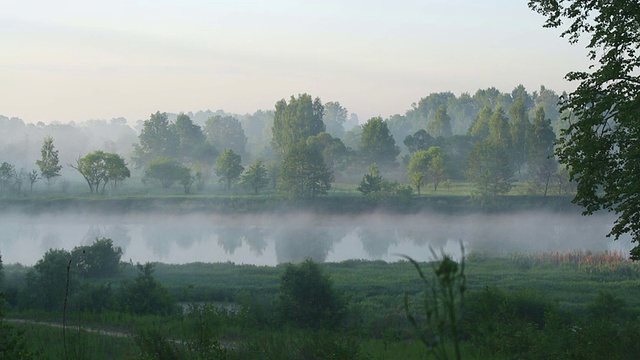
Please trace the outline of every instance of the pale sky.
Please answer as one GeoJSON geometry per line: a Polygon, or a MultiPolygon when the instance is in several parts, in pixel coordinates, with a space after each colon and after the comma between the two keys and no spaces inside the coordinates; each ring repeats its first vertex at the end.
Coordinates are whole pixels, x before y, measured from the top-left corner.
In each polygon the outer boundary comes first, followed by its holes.
{"type": "Polygon", "coordinates": [[[253,0],[244,1],[164,0],[58,1],[0,0],[0,114],[30,122],[44,121],[77,122],[123,116],[130,122],[147,118],[155,111],[180,112],[223,109],[235,113],[251,113],[259,109],[272,109],[277,100],[306,92],[327,102],[338,101],[350,111],[358,114],[362,122],[370,117],[403,114],[413,103],[433,92],[451,91],[457,95],[492,86],[508,93],[521,82],[531,92],[543,85],[559,92],[575,88],[562,78],[568,71],[587,69],[586,53],[582,46],[572,46],[559,37],[560,30],[542,28],[544,18],[528,9],[525,0],[425,0],[418,1],[336,0],[312,1],[253,0]]]}

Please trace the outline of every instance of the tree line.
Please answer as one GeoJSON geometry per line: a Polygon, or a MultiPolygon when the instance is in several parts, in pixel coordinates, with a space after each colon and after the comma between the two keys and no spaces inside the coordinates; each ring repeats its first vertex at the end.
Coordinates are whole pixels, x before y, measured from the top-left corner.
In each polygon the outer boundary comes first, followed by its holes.
{"type": "MultiPolygon", "coordinates": [[[[428,183],[433,192],[453,181],[470,181],[475,185],[477,198],[484,203],[495,201],[499,195],[509,192],[515,180],[527,180],[529,192],[545,195],[552,189],[561,194],[572,191],[565,170],[558,166],[553,154],[560,115],[557,105],[559,95],[543,86],[531,94],[520,84],[510,93],[502,93],[494,88],[479,90],[472,96],[466,93],[457,97],[451,93],[434,93],[422,99],[403,115],[395,115],[388,118],[374,117],[348,130],[344,127],[358,119],[338,102],[324,103],[308,94],[301,94],[277,101],[272,112],[260,112],[242,117],[210,112],[172,114],[157,112],[137,124],[139,132],[127,154],[104,149],[91,151],[66,164],[84,179],[91,193],[105,193],[108,183],[111,191],[133,174],[146,185],[169,189],[179,183],[185,192],[202,191],[215,175],[227,191],[239,184],[253,194],[258,194],[266,187],[289,197],[313,197],[328,193],[334,182],[355,183],[363,194],[373,198],[410,197],[413,192],[420,194],[428,183]],[[251,134],[261,139],[253,139],[245,133],[249,118],[261,118],[262,135],[252,128],[251,134]]],[[[44,138],[40,157],[36,161],[39,170],[16,170],[15,166],[5,161],[0,168],[0,191],[26,192],[22,184],[29,184],[29,193],[38,180],[44,179],[49,187],[61,174],[63,168],[52,135],[44,138]]],[[[16,128],[16,119],[3,122],[16,128]]]]}

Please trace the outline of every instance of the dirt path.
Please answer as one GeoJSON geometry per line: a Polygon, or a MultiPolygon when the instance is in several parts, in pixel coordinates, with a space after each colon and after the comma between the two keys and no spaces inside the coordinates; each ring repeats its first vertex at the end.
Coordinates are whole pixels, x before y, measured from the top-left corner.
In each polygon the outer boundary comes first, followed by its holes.
{"type": "MultiPolygon", "coordinates": [[[[86,332],[105,336],[109,336],[123,338],[129,338],[134,336],[133,333],[111,330],[93,328],[84,326],[79,329],[86,332]]],[[[39,325],[62,329],[63,327],[62,323],[49,322],[36,320],[11,318],[5,318],[4,321],[11,323],[22,324],[39,325]]],[[[234,349],[238,346],[234,341],[222,340],[221,339],[220,344],[224,349],[234,349]]],[[[73,325],[67,325],[67,331],[69,332],[78,331],[78,327],[73,325]]],[[[179,344],[184,344],[184,341],[180,340],[169,339],[169,341],[179,344]]]]}
{"type": "MultiPolygon", "coordinates": [[[[106,336],[119,337],[125,338],[134,336],[133,334],[119,331],[93,328],[82,326],[81,330],[89,333],[93,333],[106,336]]],[[[17,319],[5,318],[4,321],[11,323],[13,323],[39,325],[62,329],[63,327],[62,323],[49,322],[36,320],[22,319],[17,319]]],[[[77,326],[71,325],[67,325],[67,331],[77,331],[77,326]]]]}

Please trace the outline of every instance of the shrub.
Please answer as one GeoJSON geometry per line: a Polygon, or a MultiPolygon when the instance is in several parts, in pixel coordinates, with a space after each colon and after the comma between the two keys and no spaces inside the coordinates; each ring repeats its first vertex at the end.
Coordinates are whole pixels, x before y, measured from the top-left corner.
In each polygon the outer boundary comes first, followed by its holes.
{"type": "Polygon", "coordinates": [[[287,264],[285,271],[281,278],[280,289],[280,312],[283,320],[302,327],[321,328],[329,328],[336,327],[344,317],[345,304],[342,298],[334,289],[330,278],[324,274],[321,267],[312,260],[308,259],[297,265],[287,264]]]}
{"type": "Polygon", "coordinates": [[[177,307],[168,290],[157,282],[152,275],[154,270],[153,264],[147,263],[143,265],[137,264],[139,272],[138,276],[132,281],[124,281],[120,290],[120,298],[122,309],[137,315],[147,314],[164,315],[169,315],[177,313],[177,307]]]}

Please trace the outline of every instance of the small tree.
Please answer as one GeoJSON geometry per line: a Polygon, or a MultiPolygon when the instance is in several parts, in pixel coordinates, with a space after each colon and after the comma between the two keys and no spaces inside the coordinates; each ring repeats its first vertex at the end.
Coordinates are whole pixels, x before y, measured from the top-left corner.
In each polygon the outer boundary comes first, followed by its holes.
{"type": "Polygon", "coordinates": [[[59,161],[58,152],[53,144],[53,139],[51,136],[47,136],[44,140],[43,145],[41,149],[41,159],[36,161],[36,163],[40,169],[42,178],[46,179],[48,187],[55,179],[60,176],[60,172],[62,168],[62,165],[59,165],[59,161]]]}
{"type": "Polygon", "coordinates": [[[248,167],[246,172],[242,177],[242,185],[253,190],[254,194],[258,194],[259,190],[268,186],[270,179],[269,179],[266,167],[261,159],[257,159],[253,164],[248,167]]]}
{"type": "Polygon", "coordinates": [[[439,147],[432,147],[427,151],[430,158],[428,166],[428,174],[430,179],[434,186],[434,191],[436,191],[440,183],[448,179],[448,173],[446,163],[446,155],[443,149],[439,147]]]}
{"type": "Polygon", "coordinates": [[[231,189],[231,184],[239,179],[241,175],[245,168],[241,165],[241,156],[234,153],[233,149],[226,149],[216,160],[215,174],[219,177],[221,182],[225,182],[227,190],[231,189]]]}
{"type": "Polygon", "coordinates": [[[14,165],[4,162],[0,165],[0,191],[10,189],[13,185],[15,179],[16,173],[14,165]]]}
{"type": "Polygon", "coordinates": [[[167,288],[164,287],[157,282],[153,276],[154,266],[150,262],[143,265],[137,263],[138,275],[133,281],[124,281],[121,287],[120,298],[123,309],[137,315],[147,314],[164,315],[170,315],[176,313],[176,307],[173,299],[167,288]]]}
{"type": "Polygon", "coordinates": [[[322,328],[331,328],[337,326],[343,318],[345,306],[343,300],[335,290],[328,275],[324,274],[320,265],[308,259],[297,265],[287,264],[280,282],[280,295],[279,299],[282,319],[286,322],[290,322],[301,327],[322,328]]]}
{"type": "Polygon", "coordinates": [[[112,186],[112,189],[116,189],[118,183],[122,183],[125,179],[130,177],[130,171],[127,166],[124,159],[120,155],[113,153],[105,153],[105,164],[107,175],[107,181],[111,182],[112,186]]]}
{"type": "Polygon", "coordinates": [[[76,160],[76,166],[69,164],[69,166],[77,170],[85,179],[90,189],[90,192],[103,193],[106,186],[109,181],[116,183],[130,177],[130,173],[123,158],[116,154],[110,153],[106,153],[100,150],[98,150],[76,160]]]}
{"type": "Polygon", "coordinates": [[[379,172],[377,164],[374,163],[369,166],[369,174],[365,174],[362,179],[357,188],[362,194],[367,195],[371,193],[376,192],[381,190],[382,178],[379,172]]]}
{"type": "Polygon", "coordinates": [[[195,176],[191,175],[191,171],[187,172],[184,172],[183,177],[180,181],[180,184],[183,185],[184,190],[185,194],[189,194],[191,189],[191,187],[196,180],[198,180],[199,176],[201,176],[201,173],[197,173],[195,176]]]}
{"type": "Polygon", "coordinates": [[[30,187],[30,193],[33,193],[33,187],[34,185],[40,178],[38,174],[37,170],[33,169],[32,171],[27,174],[28,179],[30,187]]]}
{"type": "Polygon", "coordinates": [[[430,159],[429,155],[427,150],[417,150],[411,157],[408,164],[407,169],[407,176],[416,188],[419,196],[421,192],[421,186],[425,184],[425,180],[427,176],[430,159]]]}

